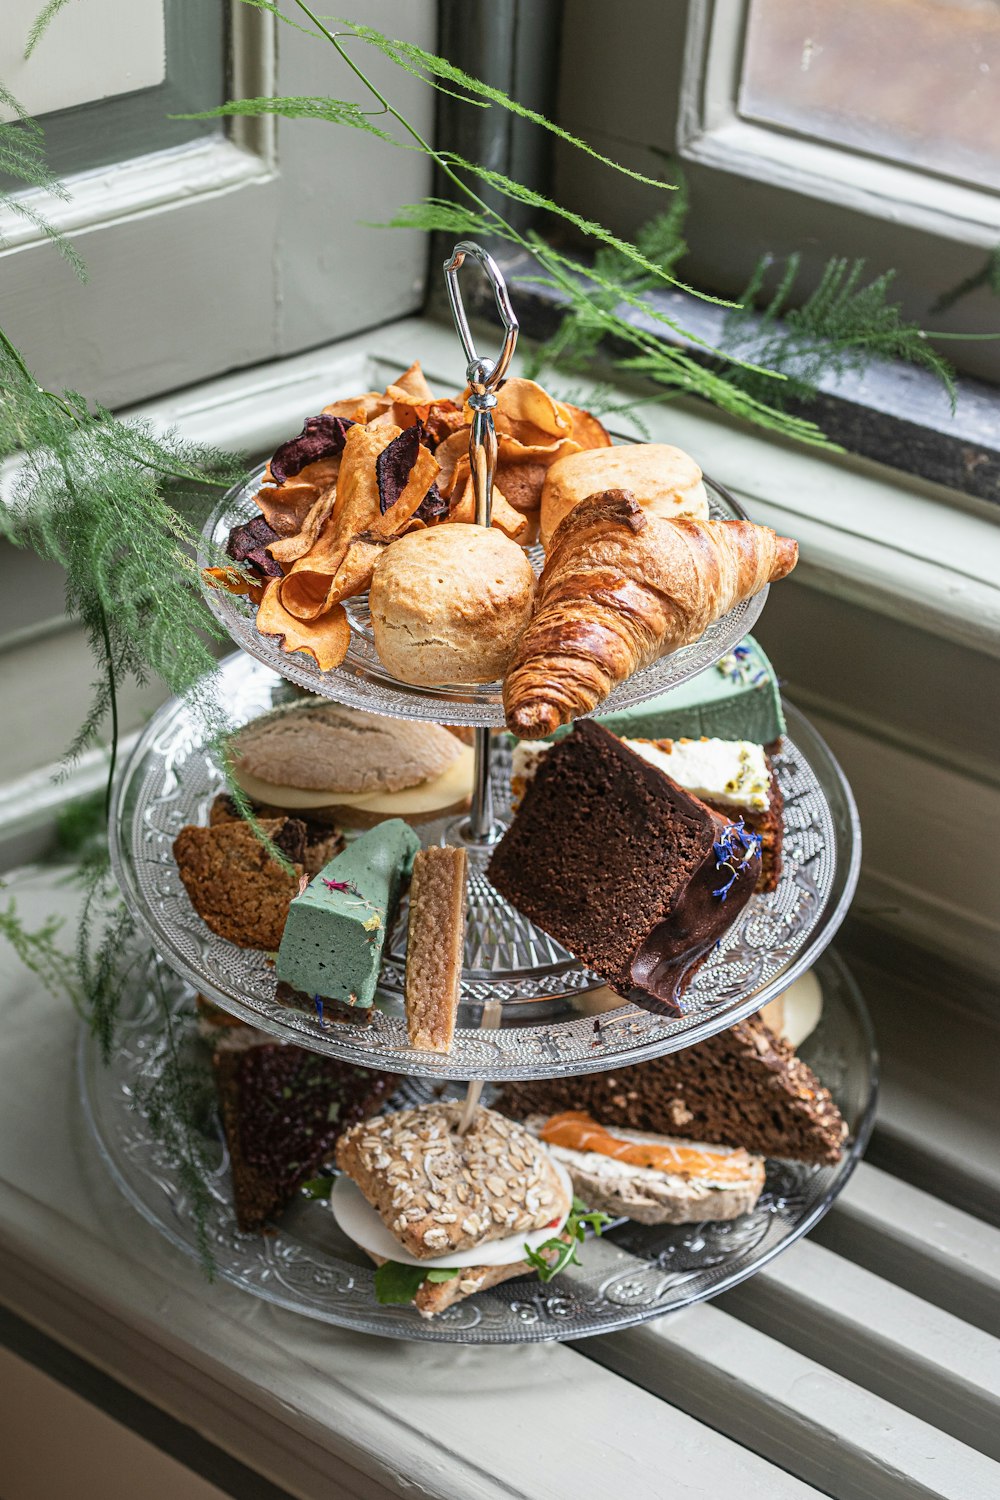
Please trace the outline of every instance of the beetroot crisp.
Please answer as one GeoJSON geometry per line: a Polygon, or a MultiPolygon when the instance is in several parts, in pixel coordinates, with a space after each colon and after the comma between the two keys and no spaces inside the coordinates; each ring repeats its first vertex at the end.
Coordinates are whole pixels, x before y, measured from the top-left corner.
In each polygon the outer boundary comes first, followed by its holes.
{"type": "Polygon", "coordinates": [[[309,465],[323,459],[336,456],[343,452],[347,431],[354,423],[349,419],[323,413],[306,419],[301,434],[278,447],[270,462],[270,472],[273,483],[279,486],[309,465]]]}
{"type": "MultiPolygon", "coordinates": [[[[421,445],[422,426],[418,423],[405,429],[383,449],[376,460],[376,473],[379,495],[380,512],[383,516],[397,501],[407,485],[421,445]]],[[[445,511],[449,508],[439,495],[435,483],[424,498],[416,514],[426,521],[443,512],[433,509],[428,513],[424,508],[436,501],[445,511]]]]}
{"type": "Polygon", "coordinates": [[[275,577],[283,575],[281,567],[265,550],[270,543],[278,539],[278,534],[261,515],[250,521],[234,527],[230,532],[226,547],[227,554],[236,562],[251,572],[263,577],[275,577]]]}

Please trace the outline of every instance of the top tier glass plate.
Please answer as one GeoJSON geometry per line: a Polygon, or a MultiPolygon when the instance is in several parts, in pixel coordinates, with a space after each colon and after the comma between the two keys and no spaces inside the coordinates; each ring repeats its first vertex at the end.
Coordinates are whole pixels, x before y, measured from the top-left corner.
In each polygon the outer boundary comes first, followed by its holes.
{"type": "MultiPolygon", "coordinates": [[[[504,723],[500,682],[475,688],[441,686],[430,689],[406,685],[386,672],[375,650],[365,595],[346,602],[351,625],[351,645],[343,664],[331,671],[322,671],[308,655],[283,651],[275,638],[259,634],[255,623],[256,607],[245,597],[206,587],[208,606],[238,646],[296,685],[346,705],[394,717],[459,725],[501,727],[504,723]]],[[[626,679],[597,710],[602,713],[621,710],[657,696],[714,665],[750,631],[760,614],[768,593],[767,587],[709,626],[701,638],[626,679]]],[[[226,494],[204,528],[206,537],[223,550],[232,527],[260,515],[254,500],[265,472],[263,464],[226,494]]],[[[705,476],[711,517],[724,520],[747,519],[746,513],[728,491],[705,476]]],[[[543,557],[540,547],[528,548],[532,563],[540,570],[543,557]]]]}

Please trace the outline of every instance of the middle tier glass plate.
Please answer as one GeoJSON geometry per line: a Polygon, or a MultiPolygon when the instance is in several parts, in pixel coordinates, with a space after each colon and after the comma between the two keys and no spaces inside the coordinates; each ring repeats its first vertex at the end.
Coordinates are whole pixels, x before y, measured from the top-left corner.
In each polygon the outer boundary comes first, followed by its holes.
{"type": "MultiPolygon", "coordinates": [[[[346,608],[351,624],[351,644],[343,664],[331,671],[321,671],[313,659],[302,652],[288,653],[281,649],[277,638],[260,634],[255,626],[256,608],[247,598],[206,586],[205,593],[209,607],[237,645],[298,686],[353,707],[397,717],[457,725],[502,727],[504,715],[499,682],[476,687],[442,686],[426,689],[405,684],[386,672],[374,647],[366,594],[346,601],[346,608]]],[[[767,587],[710,625],[698,640],[677,650],[626,679],[601,706],[601,712],[620,710],[659,695],[713,665],[751,630],[765,603],[767,587]]],[[[204,534],[217,548],[224,549],[232,527],[260,515],[254,499],[266,469],[262,464],[241,484],[228,491],[206,525],[204,534]]],[[[727,490],[704,476],[711,517],[722,520],[747,519],[745,511],[727,490]]],[[[527,549],[534,566],[540,571],[543,556],[540,546],[527,549]]],[[[198,560],[203,567],[210,561],[207,553],[198,560]]]]}
{"type": "MultiPolygon", "coordinates": [[[[836,932],[854,892],[860,855],[857,817],[850,791],[828,747],[804,717],[786,705],[790,731],[774,764],[785,800],[784,869],[776,891],[753,899],[686,991],[684,1016],[670,1019],[621,1002],[608,1011],[601,981],[500,897],[475,859],[471,860],[465,966],[454,1046],[447,1056],[418,1051],[408,1044],[403,1009],[406,920],[405,902],[388,942],[374,1016],[368,1025],[338,1023],[282,1005],[275,998],[275,975],[267,954],[237,947],[209,931],[191,905],[173,859],[172,842],[184,824],[206,824],[212,799],[226,786],[202,719],[188,703],[174,699],[152,719],[119,777],[110,825],[112,859],[124,897],[168,965],[224,1009],[278,1037],[358,1064],[433,1078],[496,1080],[601,1071],[681,1048],[731,1025],[778,994],[814,961],[836,932]],[[480,1030],[483,1003],[501,1001],[501,1029],[480,1030]]],[[[282,678],[239,654],[222,664],[220,696],[234,724],[244,723],[295,696],[282,678]]],[[[509,816],[509,756],[499,744],[492,758],[497,815],[509,816]]],[[[446,842],[449,819],[418,827],[425,845],[446,842]]]]}

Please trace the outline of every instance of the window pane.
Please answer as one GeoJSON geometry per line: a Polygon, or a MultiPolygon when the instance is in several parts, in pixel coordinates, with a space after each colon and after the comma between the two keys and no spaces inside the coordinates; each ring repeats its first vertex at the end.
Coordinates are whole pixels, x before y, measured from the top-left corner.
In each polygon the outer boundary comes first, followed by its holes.
{"type": "MultiPolygon", "coordinates": [[[[19,66],[28,29],[24,18],[41,10],[41,0],[18,0],[8,17],[4,7],[10,0],[0,0],[0,11],[7,25],[0,46],[0,79],[17,95],[20,81],[29,113],[36,110],[45,136],[46,158],[54,174],[60,178],[223,132],[222,122],[173,120],[168,116],[207,109],[225,98],[226,8],[219,0],[144,0],[138,12],[161,11],[158,17],[145,17],[150,28],[156,20],[156,43],[160,54],[153,60],[152,51],[155,39],[146,34],[132,51],[119,48],[101,7],[77,2],[55,16],[29,64],[19,66]],[[107,69],[101,72],[75,66],[91,44],[94,28],[112,37],[114,47],[107,69]],[[86,21],[91,41],[80,44],[73,30],[63,30],[86,21]],[[45,66],[45,86],[35,80],[33,68],[45,66]]],[[[0,174],[0,189],[16,189],[22,184],[0,174]]],[[[131,16],[132,0],[117,12],[128,16],[134,30],[135,18],[131,16]]]]}
{"type": "Polygon", "coordinates": [[[829,142],[994,189],[1000,188],[1000,4],[995,0],[750,0],[739,107],[741,115],[829,142]]]}

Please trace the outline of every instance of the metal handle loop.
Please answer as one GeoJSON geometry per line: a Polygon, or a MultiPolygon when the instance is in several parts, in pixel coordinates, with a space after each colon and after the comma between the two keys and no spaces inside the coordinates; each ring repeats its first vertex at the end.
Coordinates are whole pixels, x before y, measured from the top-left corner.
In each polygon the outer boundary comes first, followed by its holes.
{"type": "Polygon", "coordinates": [[[481,397],[493,393],[506,374],[516,346],[519,324],[512,307],[506,282],[494,258],[474,241],[461,241],[455,246],[451,256],[443,265],[453,319],[467,359],[466,377],[473,395],[481,397]],[[458,273],[467,256],[472,256],[478,261],[492,285],[497,308],[504,331],[504,342],[495,363],[491,366],[477,353],[459,288],[458,273]]]}

